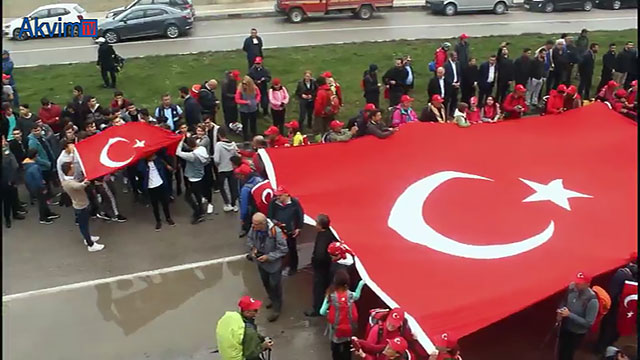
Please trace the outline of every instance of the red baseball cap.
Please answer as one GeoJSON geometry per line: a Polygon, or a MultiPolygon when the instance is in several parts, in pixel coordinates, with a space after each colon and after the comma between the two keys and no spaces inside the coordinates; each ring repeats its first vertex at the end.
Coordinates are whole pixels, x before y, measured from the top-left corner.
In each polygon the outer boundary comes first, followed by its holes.
{"type": "Polygon", "coordinates": [[[297,120],[293,120],[284,124],[285,127],[293,129],[299,129],[299,124],[297,120]]]}
{"type": "Polygon", "coordinates": [[[526,92],[526,88],[521,84],[517,84],[519,85],[516,85],[514,90],[517,92],[526,92]]]}
{"type": "Polygon", "coordinates": [[[327,78],[331,78],[333,77],[331,72],[330,71],[326,71],[320,76],[327,78]]]}
{"type": "Polygon", "coordinates": [[[273,85],[279,85],[281,84],[281,80],[278,78],[274,78],[272,82],[273,82],[273,85]]]}
{"type": "Polygon", "coordinates": [[[393,308],[389,313],[387,318],[387,322],[397,327],[401,326],[403,324],[405,317],[405,312],[400,308],[393,308]]]}
{"type": "Polygon", "coordinates": [[[259,56],[254,59],[254,64],[261,64],[263,60],[263,58],[259,56]]]}
{"type": "Polygon", "coordinates": [[[400,102],[409,102],[414,100],[414,98],[412,98],[408,95],[402,95],[401,100],[400,98],[400,102]]]}
{"type": "Polygon", "coordinates": [[[405,352],[408,348],[408,344],[406,340],[402,337],[395,337],[397,338],[387,340],[389,347],[393,350],[399,353],[401,353],[405,352]]]}
{"type": "Polygon", "coordinates": [[[572,85],[567,88],[567,93],[571,95],[575,95],[577,92],[577,87],[573,85],[572,85]]]}
{"type": "Polygon", "coordinates": [[[237,175],[249,175],[252,171],[250,166],[247,163],[243,163],[235,169],[234,172],[237,175]]]}
{"type": "Polygon", "coordinates": [[[637,86],[637,80],[633,80],[630,84],[632,86],[637,86]]]}
{"type": "Polygon", "coordinates": [[[264,131],[264,135],[272,135],[279,134],[279,129],[275,126],[271,126],[264,131]]]}
{"type": "Polygon", "coordinates": [[[464,33],[460,35],[460,39],[466,39],[470,37],[465,33],[464,33]]]}
{"type": "Polygon", "coordinates": [[[561,84],[557,87],[557,91],[560,92],[566,92],[567,90],[567,89],[566,85],[562,84],[561,84]]]}
{"type": "Polygon", "coordinates": [[[607,84],[608,87],[617,87],[619,86],[618,83],[613,80],[610,80],[607,84]]]}
{"type": "Polygon", "coordinates": [[[280,185],[281,186],[278,186],[274,193],[275,196],[286,195],[284,194],[289,194],[289,191],[288,193],[287,189],[280,185]]]}
{"type": "Polygon", "coordinates": [[[376,108],[375,104],[369,103],[367,103],[364,108],[365,111],[371,110],[375,110],[376,108]]]}
{"type": "Polygon", "coordinates": [[[240,71],[238,70],[233,70],[232,69],[231,74],[236,81],[239,81],[240,79],[240,71]]]}
{"type": "Polygon", "coordinates": [[[591,277],[583,272],[581,271],[582,272],[578,272],[575,277],[575,283],[579,283],[588,284],[591,282],[591,277]]]}
{"type": "Polygon", "coordinates": [[[190,91],[190,95],[195,98],[201,89],[201,85],[199,84],[195,84],[191,87],[190,91]]]}
{"type": "Polygon", "coordinates": [[[619,97],[623,98],[621,97],[625,97],[627,96],[627,92],[623,89],[619,89],[615,92],[615,96],[619,97]]]}
{"type": "Polygon", "coordinates": [[[238,305],[241,311],[257,310],[261,307],[262,303],[261,301],[245,295],[245,296],[241,297],[238,303],[238,305]]]}
{"type": "Polygon", "coordinates": [[[7,80],[11,78],[11,76],[7,74],[2,74],[2,80],[7,80]]]}
{"type": "Polygon", "coordinates": [[[432,102],[441,102],[445,101],[443,99],[440,95],[436,94],[432,96],[431,101],[432,102]]]}
{"type": "Polygon", "coordinates": [[[338,128],[338,129],[343,127],[344,125],[345,124],[337,120],[334,120],[329,123],[330,128],[334,129],[338,128]]]}

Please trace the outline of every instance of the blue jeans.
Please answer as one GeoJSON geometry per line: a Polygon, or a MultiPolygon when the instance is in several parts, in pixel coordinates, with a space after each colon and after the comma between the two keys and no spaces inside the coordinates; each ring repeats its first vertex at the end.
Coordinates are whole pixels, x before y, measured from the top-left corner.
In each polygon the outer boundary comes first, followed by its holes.
{"type": "Polygon", "coordinates": [[[89,221],[90,215],[89,206],[82,209],[74,209],[75,213],[76,220],[77,220],[80,231],[88,246],[93,246],[94,242],[91,240],[91,236],[89,230],[89,221]]]}

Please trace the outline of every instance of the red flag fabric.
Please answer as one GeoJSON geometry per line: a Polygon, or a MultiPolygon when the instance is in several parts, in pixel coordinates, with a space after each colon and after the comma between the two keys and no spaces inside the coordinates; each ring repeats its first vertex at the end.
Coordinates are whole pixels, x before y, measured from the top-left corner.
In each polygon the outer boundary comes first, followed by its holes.
{"type": "Polygon", "coordinates": [[[461,337],[518,311],[567,286],[579,270],[595,275],[624,264],[626,255],[637,249],[637,124],[598,103],[559,115],[541,116],[462,128],[450,124],[408,123],[387,140],[368,136],[348,142],[262,150],[261,154],[273,187],[284,185],[304,206],[308,223],[319,213],[329,214],[334,231],[356,252],[356,266],[368,285],[390,306],[401,306],[425,349],[429,351],[442,343],[443,335],[451,331],[461,337]]]}
{"type": "Polygon", "coordinates": [[[133,122],[120,126],[112,126],[99,133],[76,143],[76,151],[86,178],[90,180],[112,173],[154,153],[160,149],[167,147],[171,154],[175,153],[177,145],[181,141],[181,136],[156,126],[143,122],[133,122]]]}
{"type": "Polygon", "coordinates": [[[251,193],[254,199],[258,211],[266,215],[268,212],[268,207],[269,203],[274,196],[274,192],[269,180],[265,180],[255,185],[252,189],[251,193]]]}
{"type": "Polygon", "coordinates": [[[620,336],[626,336],[631,335],[636,332],[637,322],[637,312],[638,306],[637,302],[638,298],[638,283],[631,281],[625,281],[622,293],[621,293],[618,304],[617,325],[620,336]]]}

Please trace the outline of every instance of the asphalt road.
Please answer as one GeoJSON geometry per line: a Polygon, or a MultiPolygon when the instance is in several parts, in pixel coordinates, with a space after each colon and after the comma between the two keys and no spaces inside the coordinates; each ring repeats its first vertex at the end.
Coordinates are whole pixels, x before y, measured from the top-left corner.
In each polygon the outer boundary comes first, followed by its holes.
{"type": "MultiPolygon", "coordinates": [[[[616,30],[637,28],[637,9],[613,11],[595,9],[589,12],[562,12],[545,14],[514,10],[504,15],[483,14],[461,15],[450,17],[434,15],[426,11],[398,12],[379,14],[371,21],[361,21],[342,16],[328,17],[299,24],[290,24],[282,17],[231,19],[197,22],[191,34],[174,40],[158,38],[126,42],[116,45],[116,51],[126,58],[153,55],[162,55],[239,49],[250,28],[256,27],[264,38],[266,48],[366,41],[382,41],[402,39],[447,38],[458,36],[463,30],[472,36],[504,35],[508,34],[577,32],[584,27],[593,30],[616,30]]],[[[91,39],[81,38],[39,39],[19,42],[3,39],[3,48],[11,50],[13,59],[17,66],[28,66],[77,62],[90,62],[96,60],[96,47],[91,39]]]]}

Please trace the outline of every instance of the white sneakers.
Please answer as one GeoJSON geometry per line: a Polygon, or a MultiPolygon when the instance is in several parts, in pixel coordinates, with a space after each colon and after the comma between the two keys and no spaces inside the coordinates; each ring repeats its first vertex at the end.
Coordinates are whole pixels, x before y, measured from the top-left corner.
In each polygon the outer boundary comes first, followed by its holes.
{"type": "Polygon", "coordinates": [[[101,250],[105,247],[103,246],[105,245],[94,242],[95,243],[91,246],[88,246],[87,248],[89,252],[96,252],[101,250]]]}
{"type": "Polygon", "coordinates": [[[213,204],[208,204],[207,207],[207,212],[208,214],[212,214],[214,212],[214,208],[213,204]]]}
{"type": "Polygon", "coordinates": [[[98,236],[91,236],[91,240],[94,242],[96,242],[101,238],[98,236]]]}
{"type": "Polygon", "coordinates": [[[238,205],[234,205],[233,207],[233,211],[236,212],[240,211],[239,210],[239,209],[238,205]]]}
{"type": "Polygon", "coordinates": [[[225,212],[229,212],[233,210],[233,206],[229,205],[231,204],[226,204],[225,206],[224,204],[223,211],[225,212]]]}

